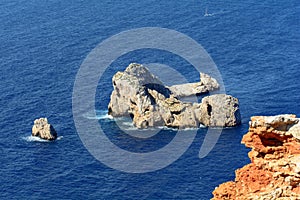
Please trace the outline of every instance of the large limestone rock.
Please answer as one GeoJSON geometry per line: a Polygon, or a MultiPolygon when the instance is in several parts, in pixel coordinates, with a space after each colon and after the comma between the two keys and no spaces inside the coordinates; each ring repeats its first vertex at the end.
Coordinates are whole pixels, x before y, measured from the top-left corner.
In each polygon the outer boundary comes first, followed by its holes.
{"type": "Polygon", "coordinates": [[[202,80],[198,83],[185,84],[168,87],[164,86],[162,82],[158,78],[151,74],[147,68],[139,64],[133,63],[128,66],[124,72],[118,72],[114,75],[112,80],[114,89],[111,95],[111,99],[108,108],[108,113],[114,117],[129,116],[133,119],[134,125],[139,128],[145,128],[155,126],[164,126],[182,128],[197,127],[202,123],[208,126],[234,126],[240,123],[238,104],[238,100],[228,95],[215,95],[203,103],[189,103],[180,101],[178,97],[200,94],[219,87],[218,83],[212,78],[205,74],[201,74],[202,80]],[[207,112],[202,104],[213,108],[213,112],[207,112]],[[222,107],[224,110],[217,110],[222,107]],[[188,92],[183,92],[185,90],[188,92]]]}
{"type": "Polygon", "coordinates": [[[51,140],[55,140],[57,138],[57,134],[55,130],[51,124],[49,124],[47,118],[39,118],[41,119],[36,119],[32,128],[32,136],[36,136],[42,138],[40,139],[51,140]]]}
{"type": "Polygon", "coordinates": [[[238,99],[226,94],[216,94],[218,95],[214,95],[208,96],[203,98],[201,103],[200,110],[201,114],[200,119],[201,123],[207,126],[225,127],[229,127],[234,126],[241,123],[241,118],[239,110],[239,104],[238,99]]]}
{"type": "Polygon", "coordinates": [[[133,63],[128,66],[124,72],[118,72],[114,75],[112,80],[114,89],[111,95],[110,102],[108,106],[108,113],[114,117],[123,116],[129,115],[130,105],[133,104],[141,105],[145,107],[149,104],[151,104],[151,99],[147,98],[147,90],[148,88],[157,90],[164,95],[167,96],[170,94],[170,91],[164,87],[162,82],[156,77],[145,67],[137,63],[133,63]]]}
{"type": "Polygon", "coordinates": [[[268,199],[279,200],[296,200],[300,199],[300,144],[298,136],[299,130],[299,119],[294,115],[279,115],[275,116],[258,116],[252,117],[249,123],[249,132],[245,134],[241,142],[252,150],[248,153],[251,163],[236,171],[236,176],[235,181],[224,183],[217,187],[213,193],[214,197],[213,200],[223,200],[227,199],[246,200],[264,200],[268,199]]]}

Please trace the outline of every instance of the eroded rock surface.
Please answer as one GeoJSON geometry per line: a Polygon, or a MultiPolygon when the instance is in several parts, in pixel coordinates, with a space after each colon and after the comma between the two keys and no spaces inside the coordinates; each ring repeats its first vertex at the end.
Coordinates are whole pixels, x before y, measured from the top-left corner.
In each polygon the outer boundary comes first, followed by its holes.
{"type": "Polygon", "coordinates": [[[163,86],[163,83],[146,68],[139,64],[133,63],[128,66],[124,72],[118,72],[114,75],[112,80],[114,89],[111,95],[110,102],[108,106],[108,110],[109,114],[115,117],[128,115],[130,110],[130,105],[134,103],[138,104],[142,106],[145,104],[148,104],[151,99],[143,97],[147,97],[147,89],[152,88],[157,90],[163,95],[168,96],[170,93],[168,89],[163,86]],[[143,102],[136,102],[138,101],[145,101],[143,102]]]}
{"type": "Polygon", "coordinates": [[[177,85],[175,85],[168,87],[174,95],[176,97],[185,97],[189,96],[202,94],[213,91],[219,89],[219,85],[217,81],[217,80],[204,73],[200,73],[200,82],[194,83],[189,83],[177,85]]]}
{"type": "Polygon", "coordinates": [[[55,130],[51,124],[49,124],[47,118],[39,118],[41,119],[36,119],[32,128],[32,136],[36,136],[42,138],[40,139],[51,140],[55,140],[57,138],[57,134],[55,130]]]}
{"type": "Polygon", "coordinates": [[[200,110],[201,115],[200,118],[201,123],[207,126],[227,127],[231,127],[241,123],[241,118],[239,110],[239,104],[238,99],[233,97],[229,95],[221,94],[217,94],[219,95],[214,95],[208,96],[203,98],[201,103],[200,110]]]}
{"type": "Polygon", "coordinates": [[[143,65],[133,63],[128,66],[124,72],[117,72],[112,79],[114,89],[111,95],[111,99],[108,108],[108,113],[114,117],[130,116],[133,120],[134,125],[139,128],[145,128],[155,126],[164,126],[182,128],[197,127],[201,124],[208,126],[237,126],[240,122],[238,103],[237,99],[225,94],[218,94],[203,98],[202,103],[192,103],[179,101],[178,97],[194,95],[204,93],[220,87],[216,80],[205,74],[201,74],[201,79],[199,83],[192,83],[167,87],[143,65]],[[209,111],[210,107],[212,111],[209,111]]]}
{"type": "Polygon", "coordinates": [[[214,195],[214,200],[222,200],[226,199],[237,200],[244,200],[248,199],[257,200],[300,200],[300,152],[299,131],[299,119],[294,115],[279,115],[270,117],[262,116],[258,116],[252,117],[249,123],[249,132],[245,134],[241,142],[252,150],[248,153],[251,163],[236,171],[236,176],[235,181],[224,183],[217,187],[213,193],[214,195]]]}

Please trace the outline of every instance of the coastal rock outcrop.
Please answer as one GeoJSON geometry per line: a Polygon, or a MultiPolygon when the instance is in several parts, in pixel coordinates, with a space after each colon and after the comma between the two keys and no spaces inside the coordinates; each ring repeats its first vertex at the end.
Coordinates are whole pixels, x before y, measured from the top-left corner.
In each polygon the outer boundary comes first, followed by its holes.
{"type": "Polygon", "coordinates": [[[136,63],[131,63],[124,72],[118,72],[114,75],[112,80],[114,89],[111,95],[110,102],[108,106],[108,114],[114,117],[130,116],[133,120],[133,124],[139,128],[144,128],[156,126],[164,126],[180,128],[197,127],[201,124],[208,126],[237,126],[240,122],[240,118],[238,100],[230,95],[221,94],[217,94],[203,98],[202,103],[181,102],[178,97],[181,97],[202,94],[219,88],[217,81],[208,75],[200,73],[201,80],[197,83],[193,83],[171,86],[166,86],[144,66],[136,63]]]}
{"type": "Polygon", "coordinates": [[[248,155],[251,161],[251,163],[236,171],[236,176],[235,181],[224,183],[217,187],[213,193],[214,197],[213,200],[223,200],[228,199],[235,200],[245,200],[249,199],[256,200],[296,200],[300,199],[300,142],[299,138],[300,126],[299,119],[294,115],[279,115],[275,116],[258,116],[252,117],[249,123],[249,132],[243,136],[242,142],[247,147],[252,148],[248,155]]]}
{"type": "Polygon", "coordinates": [[[42,138],[40,139],[51,140],[55,140],[57,137],[57,133],[51,124],[49,124],[47,118],[39,118],[41,119],[36,119],[32,128],[32,136],[36,136],[42,138]]]}

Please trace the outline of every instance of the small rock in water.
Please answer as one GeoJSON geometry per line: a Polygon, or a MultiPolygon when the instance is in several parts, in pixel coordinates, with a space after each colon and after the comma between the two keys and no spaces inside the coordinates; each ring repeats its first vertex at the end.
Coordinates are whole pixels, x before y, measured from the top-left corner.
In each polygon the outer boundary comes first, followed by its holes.
{"type": "Polygon", "coordinates": [[[47,118],[39,118],[41,119],[36,119],[32,128],[32,136],[36,136],[42,138],[40,139],[51,140],[55,140],[57,137],[57,133],[51,124],[49,124],[47,118]]]}

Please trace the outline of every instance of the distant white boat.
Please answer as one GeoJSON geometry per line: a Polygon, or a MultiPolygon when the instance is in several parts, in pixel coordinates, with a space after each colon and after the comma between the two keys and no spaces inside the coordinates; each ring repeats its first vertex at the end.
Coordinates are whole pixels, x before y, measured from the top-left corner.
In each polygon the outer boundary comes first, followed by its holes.
{"type": "Polygon", "coordinates": [[[204,16],[207,17],[208,16],[212,16],[213,14],[208,13],[208,11],[207,7],[206,7],[204,16]]]}

